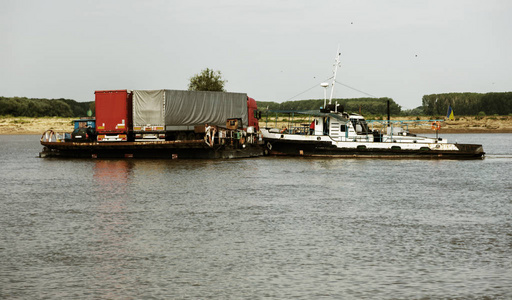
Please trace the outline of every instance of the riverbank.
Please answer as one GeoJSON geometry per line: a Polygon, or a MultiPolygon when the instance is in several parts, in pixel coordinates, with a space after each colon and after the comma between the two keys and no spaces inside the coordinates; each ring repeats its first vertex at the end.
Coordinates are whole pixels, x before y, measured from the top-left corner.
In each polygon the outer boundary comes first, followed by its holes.
{"type": "Polygon", "coordinates": [[[72,132],[74,127],[73,122],[74,118],[46,117],[39,118],[19,117],[4,117],[0,116],[0,134],[6,135],[29,134],[41,134],[48,130],[53,130],[57,132],[72,132]]]}
{"type": "MultiPolygon", "coordinates": [[[[512,116],[496,116],[480,117],[469,116],[465,117],[461,117],[454,120],[448,120],[441,122],[441,133],[512,133],[512,116]]],[[[421,126],[415,125],[409,126],[409,131],[412,133],[430,133],[434,132],[431,128],[429,124],[421,126]]],[[[415,120],[410,117],[398,117],[396,118],[392,118],[392,120],[415,120]]],[[[428,120],[428,117],[419,117],[420,120],[428,120]]]]}
{"type": "MultiPolygon", "coordinates": [[[[40,118],[16,117],[0,117],[0,134],[6,135],[11,134],[41,134],[47,130],[52,130],[58,132],[71,132],[73,129],[73,118],[46,117],[40,118]]],[[[453,121],[449,120],[441,122],[441,133],[512,133],[512,116],[499,116],[477,117],[469,116],[457,118],[453,121]]],[[[433,132],[429,125],[410,125],[409,129],[411,133],[431,133],[433,132]]],[[[288,121],[283,118],[279,118],[277,124],[278,129],[288,126],[288,121]]],[[[417,119],[414,117],[393,117],[392,120],[412,120],[417,119]]],[[[268,127],[275,127],[276,124],[273,118],[268,120],[268,127]]],[[[260,123],[260,127],[266,127],[265,117],[260,123]]],[[[428,117],[419,117],[420,120],[428,120],[428,117]]],[[[306,122],[309,120],[304,120],[300,122],[306,122]]]]}

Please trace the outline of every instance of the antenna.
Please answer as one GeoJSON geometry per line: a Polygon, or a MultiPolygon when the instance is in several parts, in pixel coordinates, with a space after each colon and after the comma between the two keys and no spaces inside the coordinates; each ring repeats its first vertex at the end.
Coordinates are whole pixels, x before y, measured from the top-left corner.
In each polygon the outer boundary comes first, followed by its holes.
{"type": "Polygon", "coordinates": [[[325,110],[326,106],[326,92],[327,88],[329,85],[330,84],[326,82],[322,82],[324,83],[321,83],[321,85],[324,89],[324,105],[323,107],[325,110]]]}
{"type": "Polygon", "coordinates": [[[331,104],[334,92],[334,88],[336,80],[337,70],[340,65],[340,58],[341,54],[339,49],[340,47],[338,44],[338,48],[335,60],[333,74],[334,72],[333,80],[331,84],[331,92],[329,100],[329,105],[331,104]]]}

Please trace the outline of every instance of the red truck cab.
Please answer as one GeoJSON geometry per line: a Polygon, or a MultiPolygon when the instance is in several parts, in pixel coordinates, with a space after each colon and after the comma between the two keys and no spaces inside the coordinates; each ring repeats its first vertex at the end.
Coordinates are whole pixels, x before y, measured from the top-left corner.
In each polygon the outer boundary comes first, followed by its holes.
{"type": "Polygon", "coordinates": [[[259,131],[259,120],[261,117],[261,113],[258,111],[256,101],[252,98],[248,97],[247,103],[248,111],[248,126],[253,126],[255,130],[255,132],[259,131]]]}

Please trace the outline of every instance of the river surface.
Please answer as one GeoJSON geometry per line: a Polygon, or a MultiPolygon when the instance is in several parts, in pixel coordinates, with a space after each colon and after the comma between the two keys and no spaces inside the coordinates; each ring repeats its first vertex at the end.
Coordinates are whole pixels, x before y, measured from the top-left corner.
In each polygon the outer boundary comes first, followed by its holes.
{"type": "Polygon", "coordinates": [[[38,158],[39,136],[0,136],[0,299],[512,299],[512,134],[446,134],[450,141],[481,143],[488,155],[482,160],[424,160],[283,158],[267,157],[233,160],[119,160],[38,158]]]}

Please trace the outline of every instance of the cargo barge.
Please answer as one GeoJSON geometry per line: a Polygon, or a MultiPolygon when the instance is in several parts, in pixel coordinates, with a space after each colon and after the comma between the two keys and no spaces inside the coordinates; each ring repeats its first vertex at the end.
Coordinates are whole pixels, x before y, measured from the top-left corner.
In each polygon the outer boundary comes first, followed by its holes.
{"type": "Polygon", "coordinates": [[[42,151],[39,157],[117,158],[244,158],[264,155],[258,123],[261,114],[257,109],[256,101],[242,93],[166,90],[110,90],[95,92],[96,117],[76,120],[73,133],[62,133],[46,131],[41,138],[42,151]]]}
{"type": "Polygon", "coordinates": [[[244,158],[255,157],[263,155],[264,149],[259,145],[255,144],[219,145],[209,146],[202,140],[192,140],[188,141],[166,141],[144,142],[127,142],[123,143],[109,142],[102,143],[96,142],[86,143],[68,142],[46,141],[40,141],[44,147],[42,152],[38,153],[40,157],[61,157],[84,158],[152,158],[183,159],[198,158],[202,159],[229,158],[244,158]]]}

